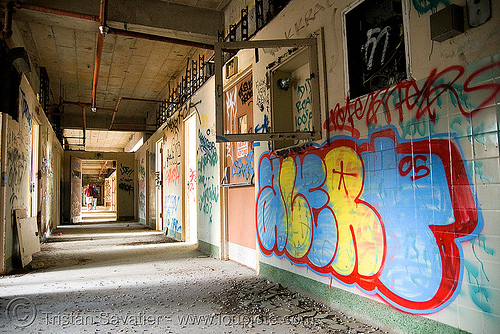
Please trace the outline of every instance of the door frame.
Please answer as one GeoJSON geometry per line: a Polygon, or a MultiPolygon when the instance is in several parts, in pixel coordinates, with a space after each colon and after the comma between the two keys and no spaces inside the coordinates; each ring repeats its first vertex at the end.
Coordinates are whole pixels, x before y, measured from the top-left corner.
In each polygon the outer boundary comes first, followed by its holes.
{"type": "Polygon", "coordinates": [[[156,184],[156,226],[156,230],[163,230],[164,226],[163,221],[163,171],[162,173],[163,165],[163,148],[164,140],[162,136],[155,144],[155,153],[156,157],[155,162],[156,184]]]}

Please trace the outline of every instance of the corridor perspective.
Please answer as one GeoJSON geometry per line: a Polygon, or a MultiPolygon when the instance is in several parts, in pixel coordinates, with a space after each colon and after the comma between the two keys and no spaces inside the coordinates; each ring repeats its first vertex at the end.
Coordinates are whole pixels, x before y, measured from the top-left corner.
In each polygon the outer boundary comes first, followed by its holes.
{"type": "Polygon", "coordinates": [[[497,333],[500,325],[500,94],[500,0],[163,0],[0,0],[0,172],[0,333],[154,332],[269,333],[497,333]]]}

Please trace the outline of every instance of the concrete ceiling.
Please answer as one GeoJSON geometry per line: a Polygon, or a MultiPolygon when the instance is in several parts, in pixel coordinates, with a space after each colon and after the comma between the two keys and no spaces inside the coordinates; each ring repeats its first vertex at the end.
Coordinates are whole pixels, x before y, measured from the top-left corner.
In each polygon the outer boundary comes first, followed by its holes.
{"type": "MultiPolygon", "coordinates": [[[[133,132],[98,130],[86,130],[86,136],[85,147],[87,151],[100,152],[122,152],[124,148],[129,142],[134,133],[133,132]]],[[[83,129],[64,129],[64,134],[67,144],[71,150],[81,150],[83,143],[83,129]]]]}
{"type": "Polygon", "coordinates": [[[115,166],[116,162],[112,160],[97,160],[82,160],[82,175],[84,180],[83,185],[85,186],[87,182],[95,183],[99,182],[103,182],[105,178],[109,176],[116,168],[115,166]]]}
{"type": "MultiPolygon", "coordinates": [[[[32,69],[39,73],[39,67],[45,67],[50,81],[50,104],[59,104],[62,100],[75,104],[63,104],[60,126],[65,129],[86,129],[86,137],[94,138],[93,130],[107,130],[111,124],[113,112],[120,97],[151,100],[166,100],[170,81],[172,85],[182,72],[189,60],[201,53],[210,55],[212,51],[194,46],[169,43],[113,34],[104,34],[101,58],[95,96],[96,113],[91,112],[89,107],[93,101],[94,76],[100,23],[95,20],[76,18],[33,10],[29,8],[17,8],[13,18],[32,62],[32,69]]],[[[201,45],[215,44],[218,30],[223,30],[222,10],[230,0],[107,0],[106,25],[111,28],[172,38],[201,45]]],[[[119,105],[113,125],[113,130],[155,131],[155,126],[146,127],[140,124],[155,124],[158,103],[124,99],[119,105]]],[[[23,4],[83,14],[99,19],[101,0],[81,0],[77,1],[55,0],[25,0],[23,4]]],[[[99,131],[97,142],[104,142],[106,131],[99,131]]],[[[116,141],[115,147],[106,149],[117,150],[120,141],[116,141]]],[[[91,147],[99,150],[99,145],[91,147]]]]}

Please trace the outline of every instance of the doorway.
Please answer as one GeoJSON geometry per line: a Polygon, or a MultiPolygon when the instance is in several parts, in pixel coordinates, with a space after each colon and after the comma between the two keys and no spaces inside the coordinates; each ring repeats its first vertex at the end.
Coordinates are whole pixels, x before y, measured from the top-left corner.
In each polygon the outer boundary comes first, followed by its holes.
{"type": "MultiPolygon", "coordinates": [[[[226,224],[224,228],[226,232],[227,252],[229,259],[255,269],[256,267],[255,216],[254,157],[254,148],[252,142],[232,142],[226,144],[224,163],[224,175],[222,186],[226,188],[224,201],[225,205],[226,224]]],[[[237,78],[225,89],[226,109],[226,129],[232,134],[243,134],[253,132],[253,99],[251,94],[238,94],[252,87],[252,71],[244,71],[242,75],[237,78]]]]}
{"type": "Polygon", "coordinates": [[[31,168],[30,193],[31,200],[30,213],[30,217],[36,217],[38,213],[38,190],[39,152],[39,124],[33,120],[32,127],[32,145],[31,168]]]}
{"type": "Polygon", "coordinates": [[[115,160],[100,160],[92,159],[90,160],[82,160],[82,184],[81,188],[82,198],[82,222],[116,221],[117,217],[116,208],[117,193],[116,180],[116,166],[117,164],[115,160]],[[89,185],[92,189],[90,198],[85,190],[89,185]]]}

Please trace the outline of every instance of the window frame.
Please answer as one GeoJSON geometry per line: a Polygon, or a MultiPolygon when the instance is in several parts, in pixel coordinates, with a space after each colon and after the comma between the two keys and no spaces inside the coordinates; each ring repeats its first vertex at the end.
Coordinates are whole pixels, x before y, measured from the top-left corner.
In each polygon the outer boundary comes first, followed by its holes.
{"type": "MultiPolygon", "coordinates": [[[[215,87],[216,109],[216,142],[257,141],[299,140],[317,140],[322,139],[320,87],[320,79],[318,49],[318,42],[317,38],[305,38],[303,39],[288,39],[268,40],[229,42],[219,42],[215,44],[215,87]],[[223,51],[237,51],[245,49],[274,48],[300,48],[302,47],[309,47],[309,60],[311,76],[311,106],[313,117],[313,131],[289,132],[249,133],[245,134],[228,134],[224,133],[225,127],[224,97],[223,72],[223,51]]],[[[270,114],[272,120],[274,116],[273,103],[270,100],[270,114]]]]}
{"type": "MultiPolygon", "coordinates": [[[[341,14],[341,20],[343,41],[344,85],[345,96],[350,98],[349,66],[348,63],[349,58],[347,47],[347,34],[346,15],[351,11],[364,2],[369,0],[356,0],[344,9],[341,14]]],[[[409,10],[410,6],[407,0],[401,0],[402,9],[403,27],[406,67],[406,78],[402,81],[410,80],[412,79],[410,46],[409,19],[409,10]]],[[[355,99],[363,98],[375,91],[371,91],[371,92],[355,97],[355,99]]]]}

